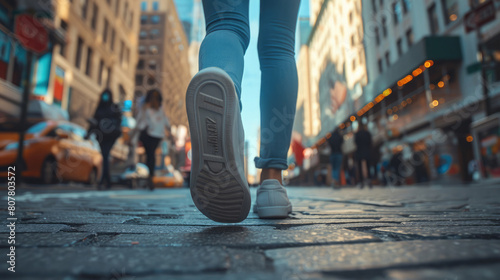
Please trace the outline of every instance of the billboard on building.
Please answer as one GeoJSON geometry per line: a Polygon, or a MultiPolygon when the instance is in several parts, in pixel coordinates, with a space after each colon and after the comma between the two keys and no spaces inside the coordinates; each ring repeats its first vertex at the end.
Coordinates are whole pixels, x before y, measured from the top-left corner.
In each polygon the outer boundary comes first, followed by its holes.
{"type": "Polygon", "coordinates": [[[341,123],[347,119],[353,111],[352,89],[348,89],[344,72],[345,71],[338,71],[337,65],[332,62],[328,62],[324,70],[321,75],[319,82],[319,99],[320,107],[321,129],[319,136],[323,137],[326,133],[330,132],[341,123]]]}

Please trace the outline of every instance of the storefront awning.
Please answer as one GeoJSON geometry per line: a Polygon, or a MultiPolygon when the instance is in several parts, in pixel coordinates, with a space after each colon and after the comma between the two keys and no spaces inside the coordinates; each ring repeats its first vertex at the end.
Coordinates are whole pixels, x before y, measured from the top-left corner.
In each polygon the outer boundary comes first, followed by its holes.
{"type": "Polygon", "coordinates": [[[427,60],[432,60],[436,62],[456,62],[462,60],[462,51],[460,37],[454,36],[432,36],[430,37],[425,37],[420,41],[411,47],[411,49],[402,56],[384,72],[379,76],[375,82],[370,95],[372,95],[370,99],[374,99],[379,94],[388,88],[393,87],[397,82],[399,80],[410,73],[416,68],[423,64],[427,60]]]}

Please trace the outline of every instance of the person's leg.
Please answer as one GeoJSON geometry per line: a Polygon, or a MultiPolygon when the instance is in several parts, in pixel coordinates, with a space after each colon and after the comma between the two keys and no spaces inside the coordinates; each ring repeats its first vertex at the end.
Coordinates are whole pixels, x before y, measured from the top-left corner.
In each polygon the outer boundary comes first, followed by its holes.
{"type": "Polygon", "coordinates": [[[103,165],[102,176],[99,184],[101,185],[105,184],[106,188],[110,186],[110,178],[109,161],[109,157],[111,149],[113,145],[113,141],[103,139],[100,146],[103,160],[103,165]]]}
{"type": "Polygon", "coordinates": [[[255,164],[257,168],[262,168],[262,179],[278,179],[281,183],[281,170],[287,169],[287,155],[291,138],[291,133],[295,115],[298,84],[296,64],[294,56],[295,40],[295,31],[300,0],[276,0],[272,1],[260,1],[260,21],[258,47],[261,75],[261,90],[260,97],[261,119],[261,140],[260,157],[255,158],[255,164]]]}
{"type": "Polygon", "coordinates": [[[146,136],[145,143],[143,143],[145,148],[146,156],[146,164],[149,170],[149,177],[152,178],[154,177],[156,163],[155,152],[158,145],[160,139],[151,137],[150,136],[146,136]]]}
{"type": "Polygon", "coordinates": [[[333,153],[333,167],[334,171],[333,172],[335,182],[338,186],[340,183],[340,173],[342,162],[342,154],[335,153],[334,155],[333,153]]]}
{"type": "Polygon", "coordinates": [[[200,47],[199,56],[199,71],[209,67],[218,67],[225,71],[231,78],[234,84],[239,99],[241,100],[241,83],[243,74],[244,62],[244,56],[250,40],[250,32],[248,14],[249,0],[203,0],[203,4],[206,26],[206,35],[200,47]]]}

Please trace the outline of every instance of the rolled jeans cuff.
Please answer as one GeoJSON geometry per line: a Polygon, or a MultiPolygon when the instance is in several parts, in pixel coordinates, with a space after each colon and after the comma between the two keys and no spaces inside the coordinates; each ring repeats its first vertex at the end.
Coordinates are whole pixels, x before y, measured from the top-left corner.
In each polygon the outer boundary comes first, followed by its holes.
{"type": "Polygon", "coordinates": [[[262,169],[273,168],[277,169],[284,170],[288,169],[288,165],[286,160],[282,159],[273,158],[265,159],[259,157],[255,157],[254,160],[256,169],[257,168],[262,169]]]}

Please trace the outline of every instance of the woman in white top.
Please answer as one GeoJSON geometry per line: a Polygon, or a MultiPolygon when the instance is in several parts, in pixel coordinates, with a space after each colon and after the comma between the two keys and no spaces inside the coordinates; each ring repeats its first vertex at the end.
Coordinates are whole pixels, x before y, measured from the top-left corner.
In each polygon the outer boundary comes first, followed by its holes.
{"type": "Polygon", "coordinates": [[[147,92],[144,103],[139,111],[137,118],[137,124],[135,129],[133,130],[130,138],[134,139],[135,133],[140,132],[139,139],[142,143],[145,149],[147,161],[146,162],[149,169],[149,187],[152,191],[154,187],[152,180],[155,172],[155,152],[159,143],[165,136],[165,130],[170,131],[170,123],[164,112],[162,104],[162,96],[160,90],[154,89],[147,92]]]}

